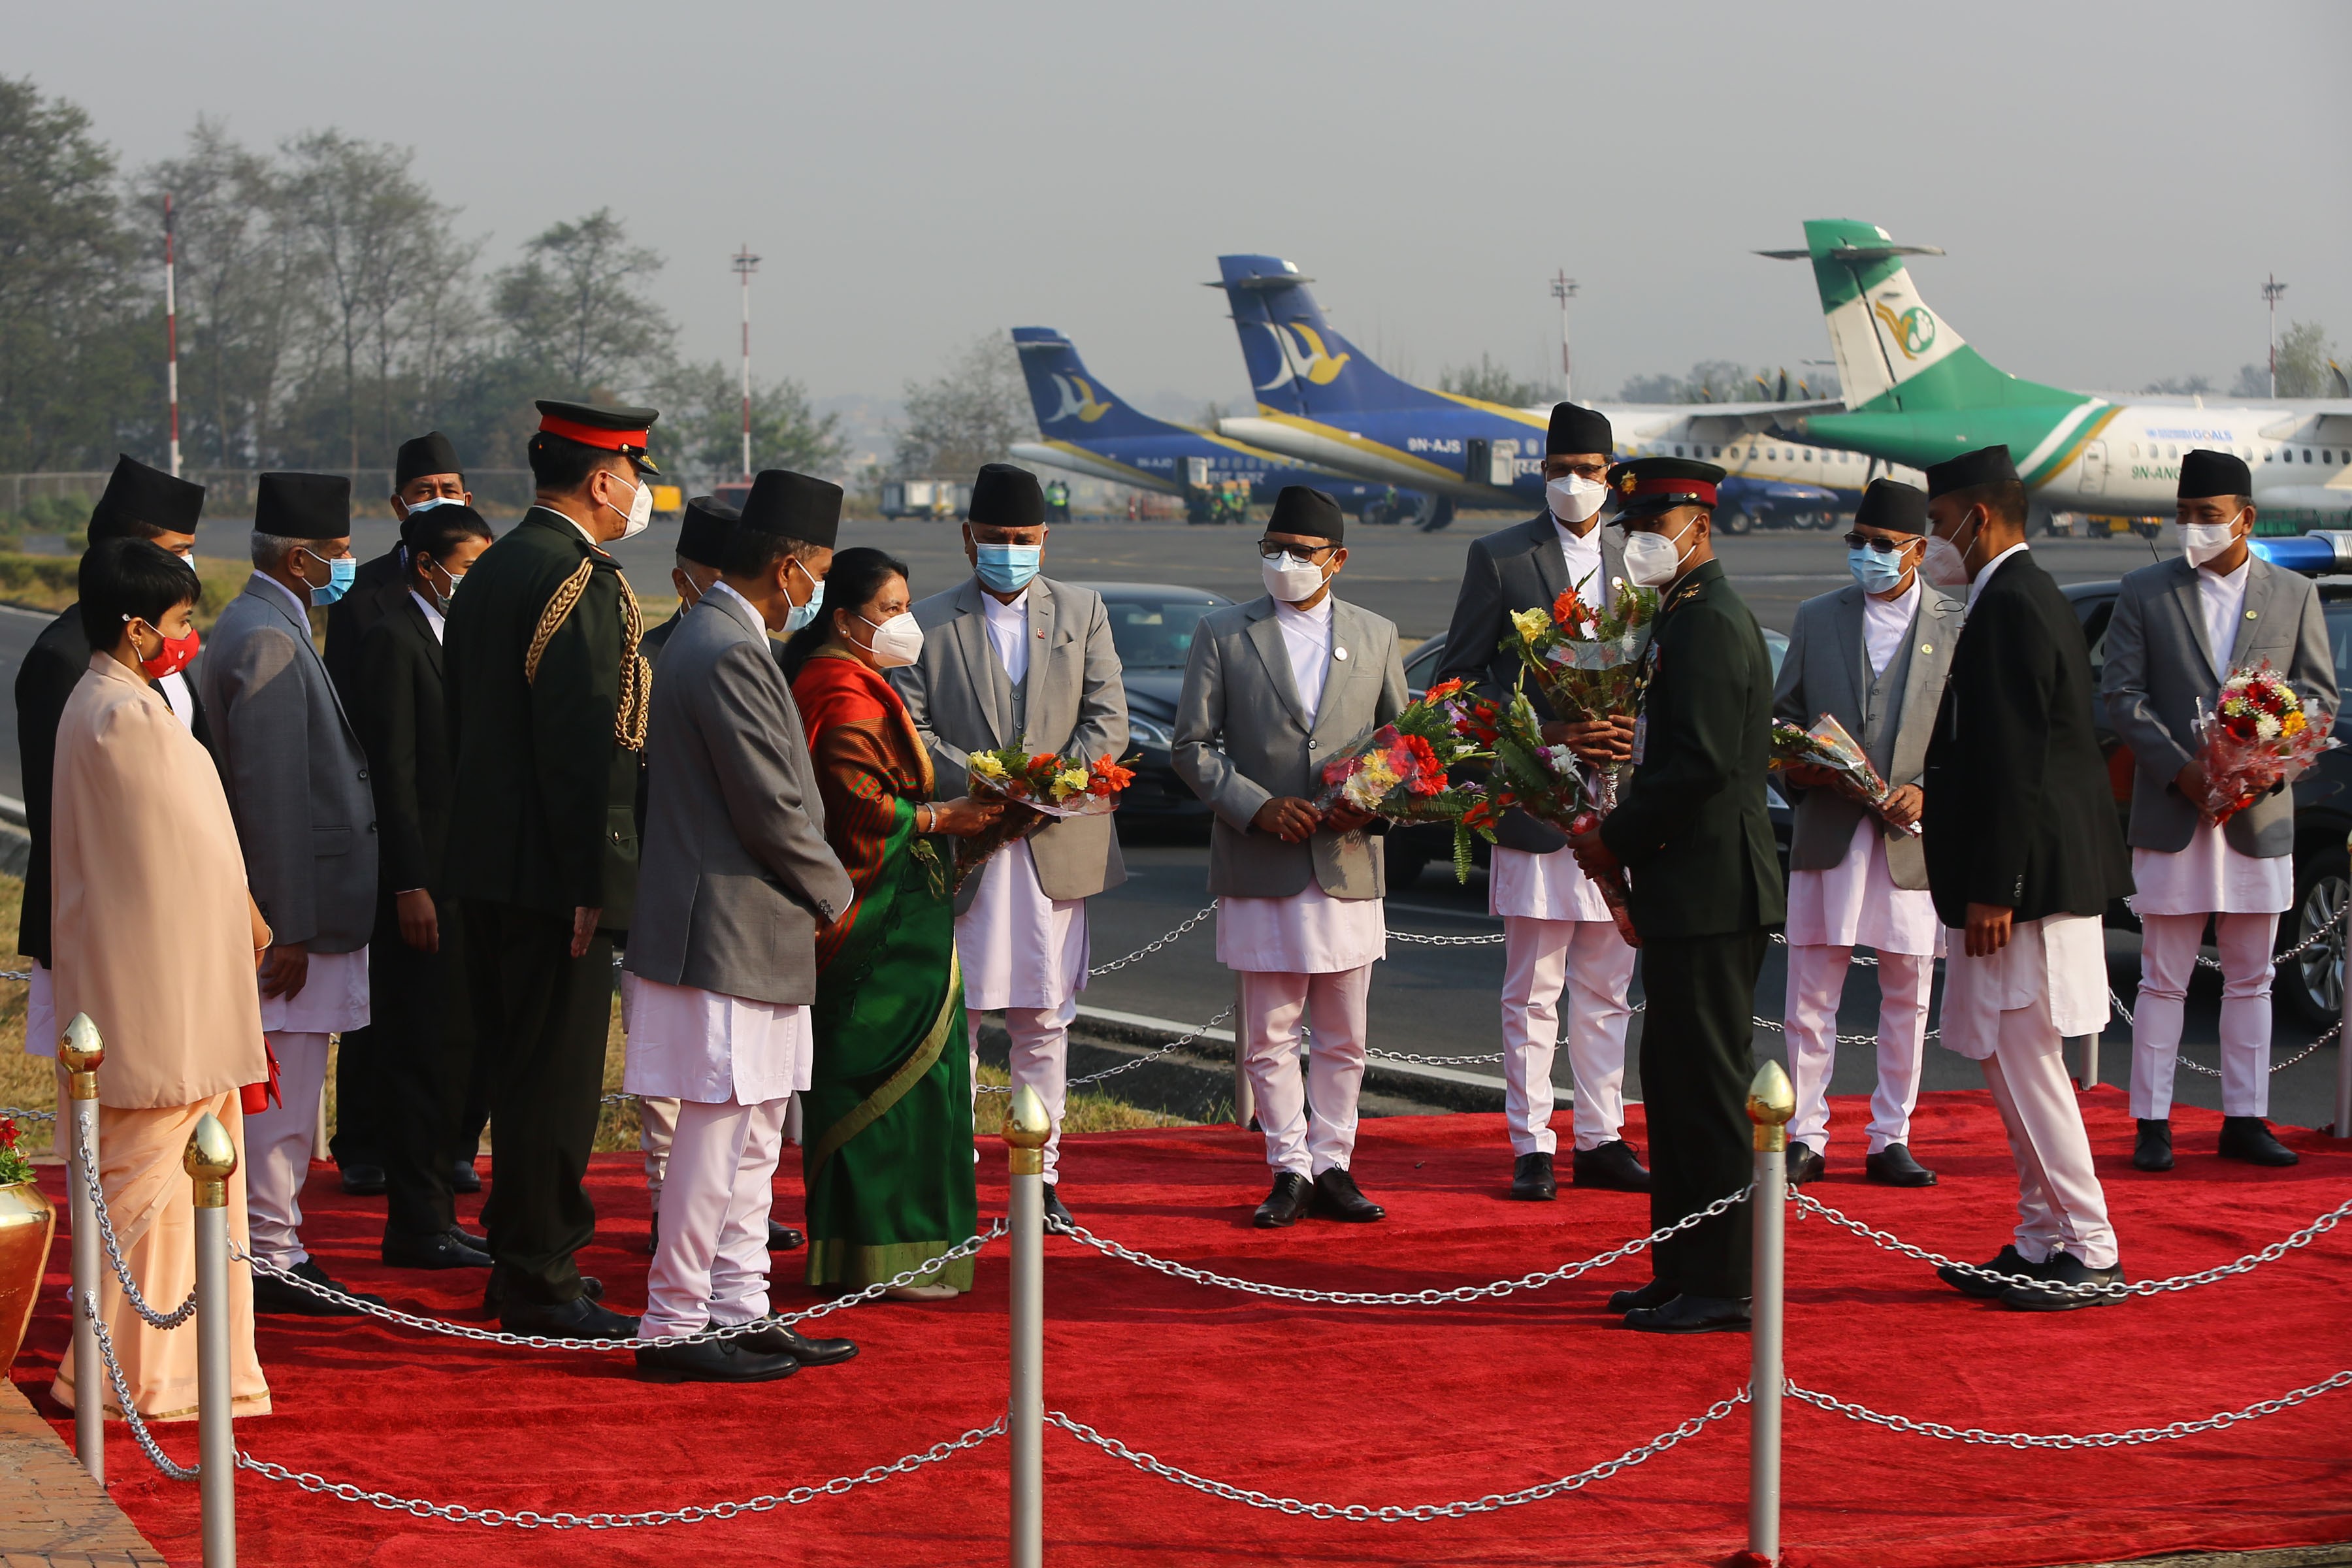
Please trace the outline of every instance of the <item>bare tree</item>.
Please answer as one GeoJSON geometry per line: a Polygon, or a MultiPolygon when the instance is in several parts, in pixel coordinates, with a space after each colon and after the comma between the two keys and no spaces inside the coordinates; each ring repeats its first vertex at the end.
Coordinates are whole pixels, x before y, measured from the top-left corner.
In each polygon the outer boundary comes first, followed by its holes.
{"type": "Polygon", "coordinates": [[[629,244],[625,224],[606,207],[573,222],[557,223],[525,244],[525,260],[502,271],[495,280],[492,306],[512,337],[517,353],[582,396],[648,375],[666,362],[676,331],[671,321],[643,290],[664,264],[656,252],[629,244]]]}
{"type": "Polygon", "coordinates": [[[945,374],[929,383],[907,383],[905,393],[905,424],[898,432],[893,463],[901,474],[969,475],[983,463],[1003,458],[1013,443],[1034,434],[1034,413],[1015,353],[1007,338],[989,333],[973,341],[957,355],[945,374]]]}

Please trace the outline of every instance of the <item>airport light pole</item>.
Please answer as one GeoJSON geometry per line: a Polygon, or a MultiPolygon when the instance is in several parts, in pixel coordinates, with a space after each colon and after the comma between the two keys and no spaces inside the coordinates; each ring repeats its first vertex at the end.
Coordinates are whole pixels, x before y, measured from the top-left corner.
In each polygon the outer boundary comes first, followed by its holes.
{"type": "Polygon", "coordinates": [[[1562,382],[1562,399],[1570,399],[1572,384],[1568,303],[1577,294],[1579,286],[1576,280],[1569,278],[1561,268],[1550,283],[1550,293],[1559,303],[1562,382]]]}
{"type": "Polygon", "coordinates": [[[751,481],[751,401],[750,330],[750,281],[761,258],[751,253],[746,243],[732,259],[732,267],[739,276],[741,287],[741,479],[747,484],[751,481]]]}
{"type": "Polygon", "coordinates": [[[2269,309],[2269,395],[2273,398],[2277,397],[2276,378],[2276,331],[2275,327],[2276,303],[2286,289],[2286,285],[2278,281],[2273,273],[2261,289],[2269,309]]]}
{"type": "Polygon", "coordinates": [[[178,478],[182,472],[182,456],[176,341],[175,261],[175,217],[173,194],[164,194],[164,268],[167,343],[167,395],[169,416],[169,463],[172,475],[178,478]]]}

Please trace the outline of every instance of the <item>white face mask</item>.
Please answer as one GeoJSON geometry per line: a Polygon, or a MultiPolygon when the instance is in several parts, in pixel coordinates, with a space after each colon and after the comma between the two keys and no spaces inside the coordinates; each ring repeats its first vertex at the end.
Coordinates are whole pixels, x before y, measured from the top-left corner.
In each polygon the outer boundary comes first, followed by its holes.
{"type": "Polygon", "coordinates": [[[1959,548],[1941,536],[1931,535],[1926,542],[1919,570],[1929,584],[1947,589],[1958,589],[1968,585],[1971,575],[1959,548]]]}
{"type": "Polygon", "coordinates": [[[872,635],[866,650],[879,668],[897,668],[913,664],[922,650],[924,639],[919,625],[910,613],[902,612],[877,625],[860,615],[859,620],[871,628],[872,635]]]}
{"type": "Polygon", "coordinates": [[[1623,554],[1627,578],[1638,586],[1658,589],[1671,583],[1679,573],[1682,554],[1677,537],[1646,531],[1633,531],[1628,533],[1623,554]]]}
{"type": "Polygon", "coordinates": [[[1606,484],[1573,474],[1546,481],[1546,492],[1549,508],[1556,519],[1571,525],[1583,522],[1596,514],[1608,497],[1609,488],[1606,484]]]}
{"type": "MultiPolygon", "coordinates": [[[[638,482],[635,487],[634,498],[625,517],[625,530],[619,538],[625,540],[639,534],[650,524],[653,511],[653,494],[651,486],[638,482]]],[[[604,502],[609,509],[619,511],[608,502],[604,502]]]]}
{"type": "Polygon", "coordinates": [[[2217,524],[2190,523],[2178,525],[2182,543],[2183,555],[2192,566],[2200,566],[2228,552],[2234,543],[2237,517],[2233,517],[2230,521],[2217,524]]]}
{"type": "Polygon", "coordinates": [[[1295,604],[1314,596],[1322,587],[1326,580],[1323,569],[1310,561],[1287,553],[1269,558],[1262,558],[1262,577],[1268,593],[1280,603],[1295,604]]]}

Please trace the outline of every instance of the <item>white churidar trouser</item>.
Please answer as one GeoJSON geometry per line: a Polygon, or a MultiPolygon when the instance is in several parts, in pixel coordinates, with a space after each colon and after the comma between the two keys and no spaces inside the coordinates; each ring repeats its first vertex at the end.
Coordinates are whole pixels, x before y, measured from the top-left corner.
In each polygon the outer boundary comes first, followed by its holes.
{"type": "MultiPolygon", "coordinates": [[[[1077,1014],[1074,993],[1055,1007],[1005,1006],[1003,1011],[1010,1040],[1009,1072],[1013,1092],[1025,1085],[1036,1090],[1054,1129],[1044,1152],[1044,1180],[1050,1185],[1058,1182],[1058,1147],[1066,1105],[1067,1033],[1077,1014]]],[[[980,1023],[977,1014],[967,1016],[974,1084],[978,1077],[980,1023]]]]}
{"type": "Polygon", "coordinates": [[[1622,1095],[1629,1009],[1625,999],[1637,952],[1622,939],[1612,922],[1506,915],[1506,971],[1500,1004],[1507,1125],[1514,1155],[1556,1152],[1557,1137],[1549,1124],[1555,1101],[1551,1075],[1559,1033],[1559,1002],[1564,988],[1568,995],[1568,1047],[1573,1087],[1574,1148],[1587,1151],[1619,1138],[1623,1120],[1622,1095]]]}
{"type": "Polygon", "coordinates": [[[264,1037],[278,1064],[281,1101],[245,1119],[248,1219],[253,1255],[262,1262],[281,1268],[291,1268],[309,1258],[298,1234],[301,1219],[299,1193],[309,1172],[326,1076],[330,1035],[323,1032],[272,1032],[264,1037]]]}
{"type": "MultiPolygon", "coordinates": [[[[1820,1153],[1827,1150],[1829,1114],[1826,1101],[1834,1068],[1838,1014],[1853,951],[1849,945],[1790,945],[1789,956],[1785,1023],[1796,1110],[1787,1135],[1820,1153]]],[[[1867,1131],[1869,1153],[1878,1153],[1892,1143],[1908,1143],[1908,1123],[1918,1092],[1927,1026],[1934,963],[1933,956],[1880,952],[1877,971],[1881,1000],[1876,1047],[1876,1079],[1867,1131]]]]}
{"type": "Polygon", "coordinates": [[[644,1156],[646,1188],[657,1212],[681,1101],[673,1097],[638,1096],[641,1128],[639,1143],[644,1156]]]}
{"type": "Polygon", "coordinates": [[[767,1232],[787,1097],[751,1105],[677,1100],[677,1111],[660,1203],[659,1245],[647,1281],[647,1307],[641,1320],[640,1339],[699,1331],[706,1324],[728,1326],[761,1319],[769,1312],[767,1232]]]}
{"type": "Polygon", "coordinates": [[[1240,972],[1245,1064],[1271,1167],[1312,1178],[1331,1168],[1349,1169],[1357,1131],[1357,1107],[1365,1068],[1370,963],[1329,973],[1240,972]],[[1311,1017],[1313,1042],[1304,1074],[1298,1065],[1302,1015],[1311,1017]]]}
{"type": "MultiPolygon", "coordinates": [[[[2267,1116],[2275,913],[2222,913],[2212,915],[2224,983],[2220,1021],[2222,1106],[2225,1116],[2267,1116]]],[[[2168,1120],[2183,1026],[2185,1000],[2207,916],[2200,914],[2143,914],[2142,971],[2134,1024],[2130,1099],[2135,1118],[2168,1120]]]]}

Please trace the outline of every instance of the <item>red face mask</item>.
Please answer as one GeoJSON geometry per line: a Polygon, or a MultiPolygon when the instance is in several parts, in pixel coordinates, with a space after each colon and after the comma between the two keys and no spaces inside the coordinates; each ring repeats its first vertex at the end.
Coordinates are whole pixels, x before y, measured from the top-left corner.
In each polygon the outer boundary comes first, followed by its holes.
{"type": "Polygon", "coordinates": [[[200,636],[194,628],[183,638],[164,638],[159,654],[141,659],[141,666],[152,678],[160,679],[184,670],[197,656],[200,649],[200,636]]]}

